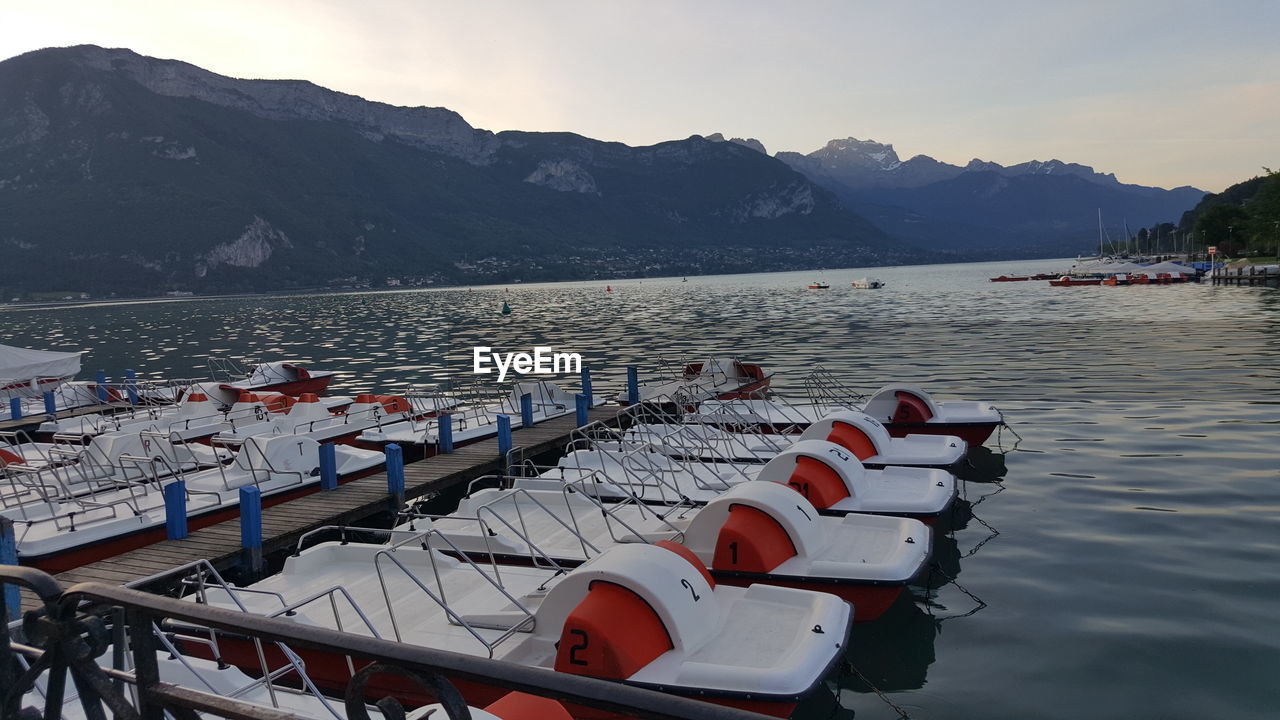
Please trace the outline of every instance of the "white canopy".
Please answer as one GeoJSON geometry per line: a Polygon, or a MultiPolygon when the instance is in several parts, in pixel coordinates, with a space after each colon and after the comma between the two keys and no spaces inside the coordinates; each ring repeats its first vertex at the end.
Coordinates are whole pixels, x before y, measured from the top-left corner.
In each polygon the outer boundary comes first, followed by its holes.
{"type": "Polygon", "coordinates": [[[0,384],[4,385],[26,382],[40,378],[73,378],[81,369],[81,352],[59,352],[38,350],[0,345],[0,384]]]}
{"type": "Polygon", "coordinates": [[[1163,273],[1174,274],[1181,273],[1190,275],[1194,275],[1196,271],[1192,268],[1172,261],[1168,261],[1149,266],[1142,268],[1141,272],[1145,274],[1159,274],[1163,273]]]}

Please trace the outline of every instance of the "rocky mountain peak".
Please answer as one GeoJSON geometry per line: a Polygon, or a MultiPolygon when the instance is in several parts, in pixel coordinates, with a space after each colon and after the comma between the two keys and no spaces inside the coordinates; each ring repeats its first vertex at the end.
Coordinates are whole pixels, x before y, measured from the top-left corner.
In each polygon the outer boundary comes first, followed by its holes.
{"type": "Polygon", "coordinates": [[[128,79],[159,95],[195,99],[221,106],[246,111],[260,117],[277,120],[314,120],[346,122],[367,138],[378,142],[389,137],[409,145],[454,156],[475,164],[487,163],[500,144],[491,132],[473,128],[458,113],[444,108],[424,107],[398,107],[327,89],[303,80],[243,80],[220,75],[184,62],[146,57],[129,50],[84,45],[76,47],[35,51],[46,54],[56,53],[71,57],[80,65],[128,79]]]}
{"type": "Polygon", "coordinates": [[[810,154],[823,160],[827,167],[856,165],[884,170],[893,170],[900,166],[902,162],[891,144],[883,144],[870,139],[862,140],[852,137],[841,139],[832,139],[821,149],[810,154]]]}
{"type": "Polygon", "coordinates": [[[741,138],[735,137],[726,139],[722,133],[717,132],[704,137],[705,139],[714,142],[728,142],[743,146],[755,150],[761,154],[768,155],[768,152],[762,142],[754,138],[741,138]]]}

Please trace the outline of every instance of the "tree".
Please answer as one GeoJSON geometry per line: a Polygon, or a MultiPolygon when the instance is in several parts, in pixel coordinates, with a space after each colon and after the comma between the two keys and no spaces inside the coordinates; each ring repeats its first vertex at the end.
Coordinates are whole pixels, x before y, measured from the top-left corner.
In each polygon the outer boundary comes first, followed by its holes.
{"type": "Polygon", "coordinates": [[[1247,236],[1247,224],[1250,218],[1249,213],[1242,207],[1234,205],[1215,205],[1201,214],[1195,222],[1194,231],[1197,238],[1203,237],[1208,245],[1218,245],[1221,255],[1235,255],[1245,248],[1245,240],[1247,236]]]}

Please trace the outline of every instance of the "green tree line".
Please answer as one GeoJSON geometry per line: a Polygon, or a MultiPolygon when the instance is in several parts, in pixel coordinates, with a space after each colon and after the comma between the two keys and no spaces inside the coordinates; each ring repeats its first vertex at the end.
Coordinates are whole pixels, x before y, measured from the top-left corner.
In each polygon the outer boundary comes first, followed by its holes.
{"type": "Polygon", "coordinates": [[[1208,195],[1193,209],[1185,213],[1178,227],[1179,232],[1188,233],[1193,247],[1217,246],[1221,255],[1230,257],[1249,256],[1280,256],[1280,173],[1264,167],[1265,174],[1226,189],[1221,193],[1208,195]]]}

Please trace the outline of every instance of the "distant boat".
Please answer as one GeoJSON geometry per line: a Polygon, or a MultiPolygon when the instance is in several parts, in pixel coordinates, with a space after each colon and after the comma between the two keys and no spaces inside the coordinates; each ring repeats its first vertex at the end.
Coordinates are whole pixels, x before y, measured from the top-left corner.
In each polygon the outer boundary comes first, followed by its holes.
{"type": "Polygon", "coordinates": [[[1102,284],[1102,280],[1097,278],[1093,279],[1081,279],[1073,278],[1064,274],[1058,279],[1049,281],[1051,286],[1060,287],[1085,286],[1098,286],[1102,284]]]}
{"type": "Polygon", "coordinates": [[[1004,282],[1027,281],[1031,279],[1026,276],[1010,276],[1003,275],[989,279],[992,282],[1004,282]]]}
{"type": "Polygon", "coordinates": [[[851,282],[851,287],[858,289],[879,289],[884,287],[884,283],[877,278],[864,278],[851,282]]]}
{"type": "Polygon", "coordinates": [[[821,281],[817,281],[812,283],[808,286],[808,289],[829,289],[829,284],[821,281]]]}

